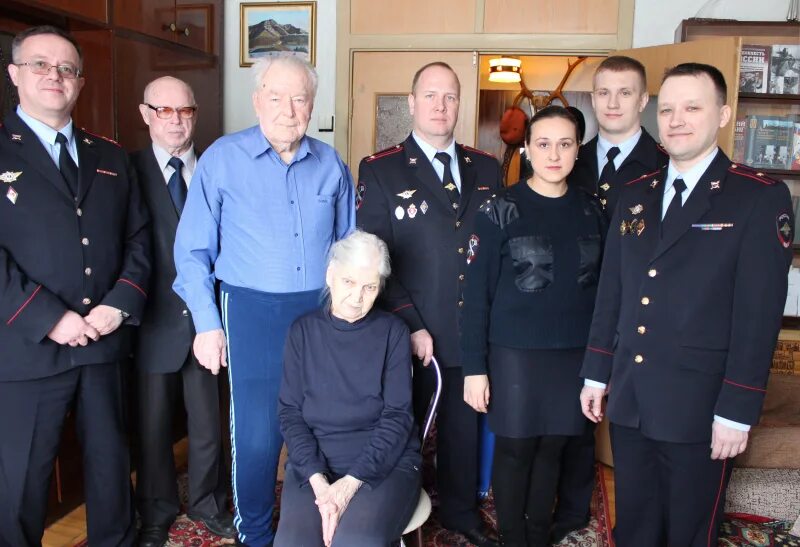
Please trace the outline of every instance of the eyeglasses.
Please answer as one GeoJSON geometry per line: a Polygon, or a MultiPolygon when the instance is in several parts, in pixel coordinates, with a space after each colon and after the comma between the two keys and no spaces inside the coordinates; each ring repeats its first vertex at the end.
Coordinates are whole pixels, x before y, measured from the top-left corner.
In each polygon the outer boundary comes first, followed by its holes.
{"type": "Polygon", "coordinates": [[[145,105],[156,112],[156,116],[160,119],[165,119],[163,120],[171,119],[176,111],[181,119],[189,119],[193,118],[197,109],[197,106],[189,106],[176,108],[165,106],[158,106],[158,107],[145,103],[145,105]]]}
{"type": "Polygon", "coordinates": [[[71,64],[67,64],[53,65],[45,61],[39,60],[20,63],[12,63],[18,66],[26,66],[30,69],[32,73],[39,75],[47,75],[52,68],[56,68],[58,75],[65,79],[75,79],[81,76],[82,72],[78,68],[71,64]]]}

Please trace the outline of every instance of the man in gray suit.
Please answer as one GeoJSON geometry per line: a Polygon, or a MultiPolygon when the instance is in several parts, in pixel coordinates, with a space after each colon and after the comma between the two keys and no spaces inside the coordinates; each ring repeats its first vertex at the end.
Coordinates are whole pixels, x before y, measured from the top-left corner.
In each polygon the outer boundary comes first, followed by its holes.
{"type": "Polygon", "coordinates": [[[190,519],[202,521],[214,534],[233,539],[235,532],[231,515],[226,509],[226,486],[222,448],[217,376],[198,366],[190,348],[195,334],[189,311],[171,287],[176,275],[173,257],[174,236],[197,159],[192,139],[197,113],[192,89],[183,81],[167,76],[150,82],[144,92],[144,101],[139,107],[152,139],[152,145],[133,154],[132,158],[152,219],[153,247],[153,268],[152,287],[137,343],[135,359],[138,383],[139,457],[137,487],[137,503],[142,522],[139,540],[140,547],[161,547],[167,542],[169,529],[180,509],[172,448],[172,419],[176,399],[181,389],[188,420],[189,452],[189,502],[187,512],[190,519]]]}

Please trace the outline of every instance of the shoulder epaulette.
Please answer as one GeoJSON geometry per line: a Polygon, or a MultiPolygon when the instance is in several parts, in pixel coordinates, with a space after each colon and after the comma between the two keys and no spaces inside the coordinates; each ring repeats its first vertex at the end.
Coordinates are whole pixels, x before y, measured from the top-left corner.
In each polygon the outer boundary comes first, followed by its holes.
{"type": "Polygon", "coordinates": [[[728,169],[728,172],[740,175],[758,182],[764,185],[770,186],[774,185],[778,182],[762,172],[747,166],[741,165],[733,162],[728,169]]]}
{"type": "Polygon", "coordinates": [[[399,152],[403,150],[404,148],[402,144],[399,144],[380,151],[365,158],[365,161],[370,162],[374,160],[394,154],[399,152]]]}
{"type": "Polygon", "coordinates": [[[482,155],[489,157],[496,160],[497,158],[492,154],[488,152],[475,148],[463,144],[459,144],[464,150],[482,155]]]}
{"type": "Polygon", "coordinates": [[[661,170],[657,170],[650,173],[648,173],[630,181],[626,183],[623,184],[626,186],[631,185],[649,178],[659,173],[660,171],[661,170]]]}
{"type": "Polygon", "coordinates": [[[121,145],[116,141],[108,137],[94,133],[84,128],[81,128],[82,131],[88,134],[93,136],[104,140],[117,146],[121,148],[121,145]]]}

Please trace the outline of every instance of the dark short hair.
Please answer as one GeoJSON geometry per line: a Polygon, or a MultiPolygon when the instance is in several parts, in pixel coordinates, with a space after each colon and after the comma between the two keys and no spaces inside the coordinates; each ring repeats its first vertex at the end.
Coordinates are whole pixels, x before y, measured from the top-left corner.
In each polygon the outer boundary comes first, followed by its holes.
{"type": "Polygon", "coordinates": [[[619,55],[606,57],[597,67],[595,71],[595,75],[602,71],[620,72],[627,71],[631,71],[637,73],[640,79],[642,87],[642,92],[646,92],[647,88],[647,84],[646,71],[644,65],[636,59],[627,56],[619,55]]]}
{"type": "Polygon", "coordinates": [[[576,120],[578,127],[578,140],[579,144],[582,143],[585,133],[585,126],[586,128],[585,117],[581,110],[576,107],[572,106],[567,106],[567,110],[572,113],[576,120]]]}
{"type": "Polygon", "coordinates": [[[19,51],[24,41],[31,37],[41,35],[54,35],[62,38],[69,42],[75,48],[78,55],[79,63],[79,70],[82,70],[82,66],[83,60],[81,47],[72,35],[66,31],[58,27],[50,25],[40,25],[42,26],[31,27],[22,31],[15,35],[11,45],[11,56],[13,64],[22,61],[19,58],[19,51]]]}
{"type": "Polygon", "coordinates": [[[564,107],[556,105],[552,105],[544,108],[535,113],[531,119],[526,129],[525,138],[525,143],[529,145],[533,125],[538,121],[551,118],[560,118],[565,119],[572,123],[575,128],[576,141],[579,145],[581,141],[580,128],[579,123],[574,114],[568,109],[564,107]]]}
{"type": "Polygon", "coordinates": [[[720,70],[711,65],[700,63],[683,63],[670,68],[666,69],[661,83],[662,85],[669,77],[686,76],[697,76],[706,75],[711,79],[717,93],[717,97],[720,105],[725,105],[727,102],[727,85],[724,77],[720,70]]]}
{"type": "Polygon", "coordinates": [[[450,65],[444,62],[440,61],[435,61],[425,65],[418,70],[415,74],[412,81],[411,95],[415,94],[417,85],[420,78],[423,72],[429,68],[434,67],[438,67],[446,69],[450,71],[454,76],[456,80],[458,87],[459,93],[460,95],[460,81],[457,74],[450,65]]]}

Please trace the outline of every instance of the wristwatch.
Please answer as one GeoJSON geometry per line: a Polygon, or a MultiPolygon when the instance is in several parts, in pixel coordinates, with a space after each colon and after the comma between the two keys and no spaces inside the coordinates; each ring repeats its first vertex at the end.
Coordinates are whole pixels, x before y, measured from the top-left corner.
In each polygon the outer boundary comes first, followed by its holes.
{"type": "Polygon", "coordinates": [[[122,318],[124,320],[130,317],[130,314],[122,310],[118,310],[120,315],[122,318]]]}

